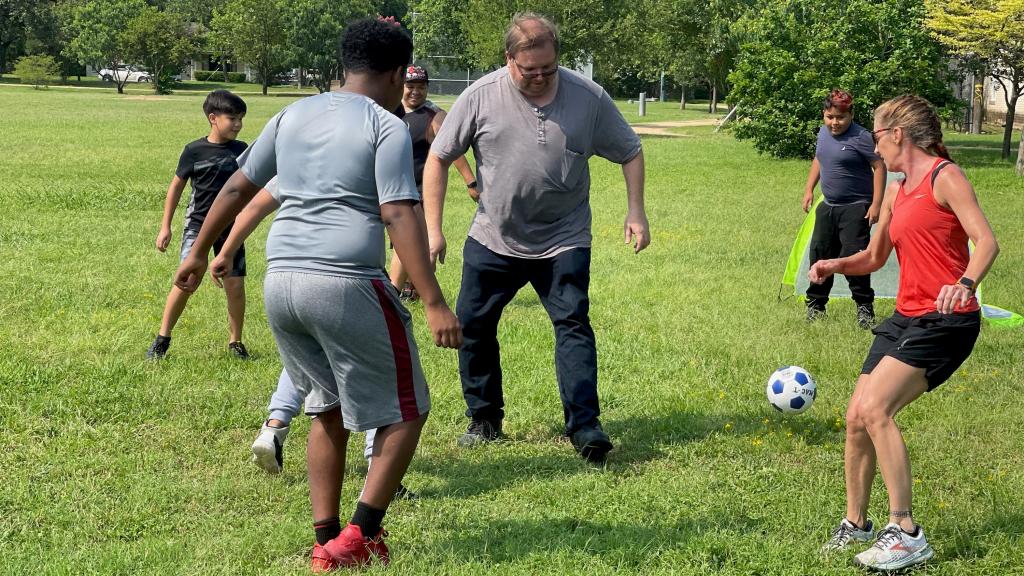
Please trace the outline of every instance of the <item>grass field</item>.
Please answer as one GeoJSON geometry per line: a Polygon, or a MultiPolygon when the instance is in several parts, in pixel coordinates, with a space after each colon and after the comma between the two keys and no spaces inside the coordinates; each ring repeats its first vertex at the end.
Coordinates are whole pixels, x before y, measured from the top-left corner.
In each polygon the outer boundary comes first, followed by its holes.
{"type": "MultiPolygon", "coordinates": [[[[683,137],[646,138],[647,198],[654,243],[637,257],[621,243],[626,194],[618,168],[597,158],[592,163],[594,224],[592,318],[598,340],[603,423],[617,445],[604,469],[586,465],[560,436],[562,421],[553,368],[551,327],[536,297],[524,290],[507,309],[500,330],[507,397],[506,442],[469,451],[454,446],[466,424],[454,353],[429,347],[421,308],[411,307],[435,406],[406,482],[424,498],[395,504],[386,520],[394,559],[390,574],[857,574],[846,553],[824,560],[815,552],[843,512],[842,412],[871,336],[855,327],[852,302],[835,301],[828,320],[807,326],[800,301],[775,298],[786,257],[803,215],[799,206],[808,163],[760,158],[749,145],[704,127],[679,130],[683,137]],[[801,364],[817,377],[820,392],[814,409],[799,417],[781,418],[764,401],[764,383],[771,371],[783,364],[801,364]]],[[[199,95],[179,94],[156,102],[99,91],[0,89],[0,399],[0,574],[306,574],[312,535],[303,463],[307,418],[296,419],[282,476],[268,477],[248,463],[248,450],[281,367],[261,306],[264,225],[250,243],[246,342],[256,358],[245,364],[228,358],[224,296],[207,282],[188,305],[167,360],[148,364],[142,357],[156,330],[177,257],[154,250],[164,193],[183,144],[206,133],[199,95]]],[[[900,416],[914,464],[915,511],[938,555],[920,574],[1024,574],[1024,426],[1020,406],[1024,368],[1023,333],[985,328],[972,357],[951,380],[900,416]]],[[[948,138],[976,188],[1004,250],[984,286],[988,302],[1024,312],[1024,186],[998,157],[998,136],[948,138]]],[[[446,211],[450,258],[438,274],[450,301],[458,292],[461,246],[474,205],[454,189],[446,211]]],[[[251,141],[287,98],[250,98],[242,139],[251,141]]],[[[343,495],[343,518],[352,508],[366,469],[354,435],[343,495]]],[[[883,521],[887,507],[880,478],[875,485],[870,516],[883,521]]]]}

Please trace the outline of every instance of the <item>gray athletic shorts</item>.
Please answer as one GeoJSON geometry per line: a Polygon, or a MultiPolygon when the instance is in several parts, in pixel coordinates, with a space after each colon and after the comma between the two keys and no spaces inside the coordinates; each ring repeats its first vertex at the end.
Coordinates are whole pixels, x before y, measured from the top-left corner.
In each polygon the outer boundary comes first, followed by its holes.
{"type": "Polygon", "coordinates": [[[345,428],[354,431],[364,431],[418,418],[430,410],[430,399],[413,334],[411,316],[401,304],[393,287],[385,280],[353,278],[295,272],[269,272],[264,283],[265,306],[271,329],[277,343],[282,361],[297,390],[306,396],[306,412],[312,415],[340,407],[345,428]]]}

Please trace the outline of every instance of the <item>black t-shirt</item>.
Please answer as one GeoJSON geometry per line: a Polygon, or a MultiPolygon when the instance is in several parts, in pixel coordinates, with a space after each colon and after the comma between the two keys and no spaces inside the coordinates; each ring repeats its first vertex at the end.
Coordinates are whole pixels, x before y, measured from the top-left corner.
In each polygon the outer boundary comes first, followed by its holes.
{"type": "Polygon", "coordinates": [[[237,140],[219,144],[211,143],[204,137],[186,145],[179,159],[176,175],[183,180],[191,180],[193,192],[185,216],[185,229],[200,230],[208,212],[221,188],[238,168],[237,158],[247,147],[247,143],[237,140]]]}
{"type": "Polygon", "coordinates": [[[413,147],[414,173],[415,181],[418,187],[422,185],[423,171],[431,144],[426,137],[428,129],[439,109],[431,101],[426,101],[423,105],[412,111],[405,113],[403,120],[409,129],[413,147]]]}

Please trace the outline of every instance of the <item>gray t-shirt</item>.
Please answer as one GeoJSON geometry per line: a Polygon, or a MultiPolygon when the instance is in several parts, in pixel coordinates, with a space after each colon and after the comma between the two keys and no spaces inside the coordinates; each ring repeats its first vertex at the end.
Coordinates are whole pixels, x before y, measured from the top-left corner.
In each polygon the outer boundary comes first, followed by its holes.
{"type": "Polygon", "coordinates": [[[851,123],[850,127],[841,135],[833,136],[828,128],[823,125],[819,130],[815,154],[820,164],[820,186],[826,203],[836,206],[849,205],[861,203],[871,203],[873,199],[873,173],[871,162],[880,158],[874,151],[874,144],[871,133],[856,123],[851,123]]]}
{"type": "Polygon", "coordinates": [[[487,75],[474,83],[457,99],[432,144],[431,152],[446,161],[453,161],[473,147],[481,200],[468,235],[498,254],[526,258],[550,257],[571,248],[589,246],[591,242],[589,193],[590,181],[588,158],[597,155],[619,164],[627,163],[641,151],[640,139],[625,120],[608,95],[599,85],[572,71],[560,67],[557,95],[548,106],[538,107],[530,103],[516,87],[506,67],[487,75]]]}
{"type": "Polygon", "coordinates": [[[238,160],[240,169],[251,182],[264,187],[276,175],[278,184],[267,189],[280,205],[267,239],[268,272],[293,271],[351,277],[384,278],[385,252],[384,227],[380,214],[380,205],[390,202],[420,199],[413,177],[412,149],[408,130],[402,121],[363,95],[341,92],[329,92],[295,102],[270,119],[260,136],[238,160]]]}

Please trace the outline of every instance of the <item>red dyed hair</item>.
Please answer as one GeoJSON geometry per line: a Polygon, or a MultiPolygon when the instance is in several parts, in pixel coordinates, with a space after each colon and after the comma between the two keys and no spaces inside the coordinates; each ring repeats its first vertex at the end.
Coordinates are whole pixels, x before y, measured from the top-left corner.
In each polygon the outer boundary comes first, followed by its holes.
{"type": "Polygon", "coordinates": [[[853,97],[849,92],[839,89],[833,89],[823,102],[823,110],[828,110],[834,108],[841,112],[849,111],[853,106],[853,97]]]}

